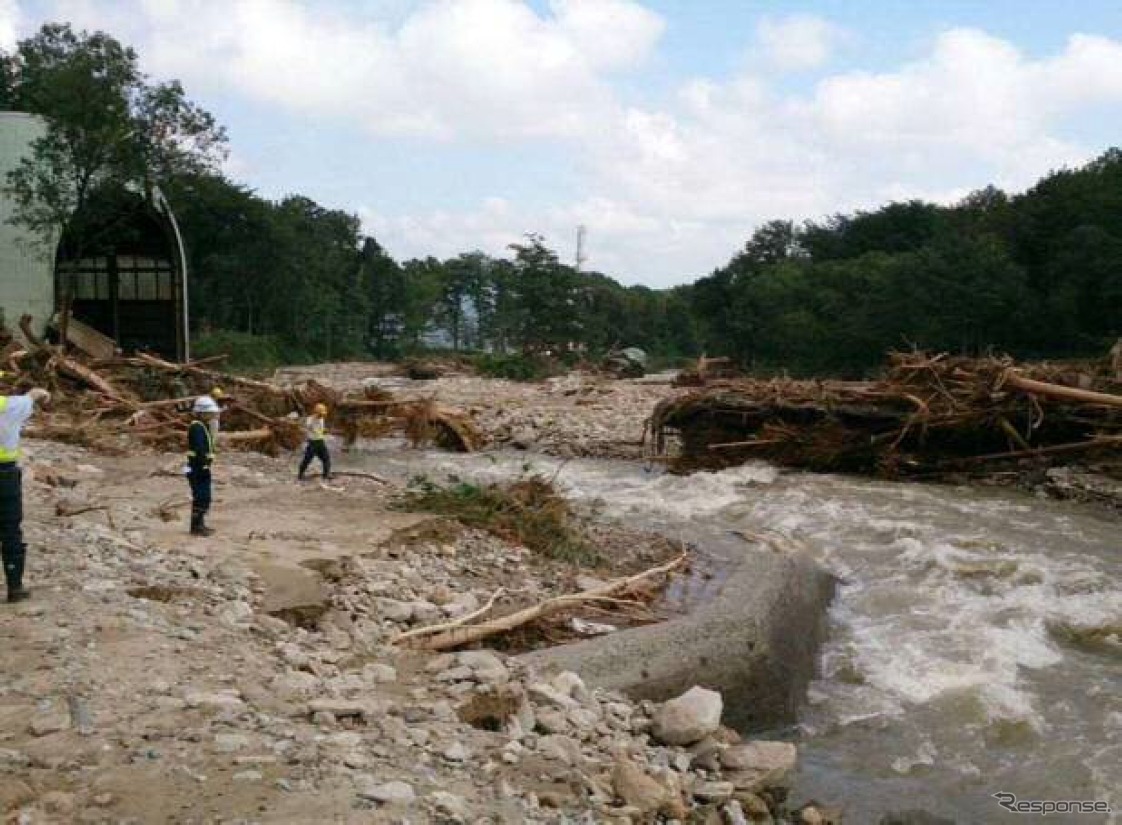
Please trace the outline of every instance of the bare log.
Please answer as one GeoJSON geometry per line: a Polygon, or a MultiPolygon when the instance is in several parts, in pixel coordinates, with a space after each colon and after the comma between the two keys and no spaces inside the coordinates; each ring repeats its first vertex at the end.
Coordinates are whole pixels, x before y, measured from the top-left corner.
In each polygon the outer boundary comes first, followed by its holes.
{"type": "Polygon", "coordinates": [[[1084,404],[1112,406],[1122,408],[1122,396],[1109,394],[1048,383],[1024,377],[1011,370],[1006,372],[1003,378],[1003,385],[1037,395],[1084,404]]]}
{"type": "Polygon", "coordinates": [[[787,439],[754,439],[743,441],[718,443],[708,445],[708,449],[712,450],[725,449],[742,448],[775,444],[784,442],[787,439]]]}
{"type": "Polygon", "coordinates": [[[267,427],[264,427],[259,429],[233,432],[219,432],[218,437],[219,443],[228,445],[233,444],[241,444],[270,439],[273,435],[273,430],[267,427]]]}
{"type": "Polygon", "coordinates": [[[503,617],[478,624],[445,628],[440,625],[420,629],[406,638],[398,637],[395,642],[407,641],[409,646],[427,650],[445,650],[461,646],[512,630],[540,618],[583,603],[610,600],[615,596],[632,590],[651,579],[670,573],[684,564],[689,554],[682,554],[670,562],[629,577],[618,579],[595,588],[577,593],[553,598],[503,617]]]}
{"type": "Polygon", "coordinates": [[[1122,448],[1122,436],[1103,436],[1084,441],[1050,446],[967,457],[946,462],[940,466],[954,466],[989,461],[1009,459],[1029,458],[1083,452],[1103,448],[1122,448]]]}
{"type": "Polygon", "coordinates": [[[101,393],[114,400],[131,408],[135,408],[135,403],[127,399],[126,395],[96,373],[86,367],[57,353],[54,358],[59,370],[70,376],[79,380],[101,393]]]}
{"type": "Polygon", "coordinates": [[[393,638],[391,643],[398,644],[420,636],[429,636],[461,627],[483,617],[490,612],[499,598],[506,593],[505,588],[499,587],[482,607],[470,613],[451,621],[445,623],[419,628],[404,632],[393,638]]]}
{"type": "Polygon", "coordinates": [[[36,350],[45,346],[41,339],[32,331],[31,326],[34,318],[29,314],[23,314],[19,321],[19,326],[24,335],[25,341],[36,350]]]}

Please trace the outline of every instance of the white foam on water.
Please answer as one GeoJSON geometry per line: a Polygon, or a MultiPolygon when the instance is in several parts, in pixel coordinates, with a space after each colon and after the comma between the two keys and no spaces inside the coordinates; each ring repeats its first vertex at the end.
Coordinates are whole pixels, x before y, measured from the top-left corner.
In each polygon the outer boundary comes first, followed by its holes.
{"type": "Polygon", "coordinates": [[[582,470],[581,474],[561,472],[559,482],[572,499],[586,503],[598,501],[607,506],[611,515],[618,517],[625,515],[682,521],[703,520],[720,513],[751,495],[755,488],[774,484],[780,472],[772,466],[760,463],[746,465],[718,472],[701,472],[688,476],[678,476],[664,473],[636,474],[620,477],[618,470],[602,474],[582,470]]]}

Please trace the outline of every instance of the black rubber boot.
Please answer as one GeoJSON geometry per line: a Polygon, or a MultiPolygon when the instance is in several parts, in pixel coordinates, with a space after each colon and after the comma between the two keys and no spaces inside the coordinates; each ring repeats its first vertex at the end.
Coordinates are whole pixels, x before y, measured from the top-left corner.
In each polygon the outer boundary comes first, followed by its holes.
{"type": "Polygon", "coordinates": [[[12,558],[4,565],[7,584],[7,601],[11,603],[25,600],[30,597],[30,592],[23,586],[24,552],[12,558]]]}
{"type": "Polygon", "coordinates": [[[205,525],[205,513],[194,511],[192,513],[190,531],[191,535],[200,536],[208,536],[212,535],[214,531],[205,525]]]}

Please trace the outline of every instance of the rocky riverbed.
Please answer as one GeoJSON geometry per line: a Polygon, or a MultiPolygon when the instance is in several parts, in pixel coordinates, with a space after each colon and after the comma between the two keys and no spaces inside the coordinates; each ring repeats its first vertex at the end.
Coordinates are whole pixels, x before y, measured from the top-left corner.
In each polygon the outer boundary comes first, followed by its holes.
{"type": "Polygon", "coordinates": [[[501,583],[532,600],[567,590],[573,582],[522,549],[476,531],[449,530],[429,516],[389,509],[389,491],[369,481],[295,484],[290,460],[238,453],[221,456],[211,539],[186,536],[186,490],[175,455],[103,456],[60,444],[31,442],[24,467],[31,601],[0,609],[0,810],[13,822],[603,822],[692,821],[715,822],[828,821],[829,811],[786,812],[785,788],[797,758],[793,744],[745,741],[721,724],[721,694],[698,689],[668,703],[640,702],[588,686],[572,672],[539,672],[491,650],[433,654],[405,650],[390,642],[401,630],[470,613],[501,583]]]}
{"type": "Polygon", "coordinates": [[[574,372],[536,383],[481,378],[475,375],[450,373],[434,380],[416,381],[396,376],[386,364],[329,364],[325,370],[318,367],[287,368],[278,372],[274,379],[281,383],[298,383],[312,378],[340,390],[357,390],[370,385],[382,387],[408,398],[433,397],[443,404],[468,411],[496,446],[534,450],[562,457],[641,458],[646,421],[659,400],[689,390],[670,386],[670,376],[654,376],[644,379],[618,380],[590,373],[574,372]]]}

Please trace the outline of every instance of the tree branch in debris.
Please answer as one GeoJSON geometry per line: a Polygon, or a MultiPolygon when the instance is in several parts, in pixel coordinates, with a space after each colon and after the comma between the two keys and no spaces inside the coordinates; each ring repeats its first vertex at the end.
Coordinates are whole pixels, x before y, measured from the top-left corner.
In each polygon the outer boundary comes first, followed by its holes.
{"type": "Polygon", "coordinates": [[[657,577],[671,573],[686,563],[689,554],[682,554],[670,562],[629,577],[622,578],[579,593],[555,597],[503,617],[478,624],[468,624],[449,627],[447,623],[413,631],[396,638],[393,643],[405,643],[410,647],[436,651],[454,648],[510,631],[538,619],[583,603],[601,601],[634,590],[637,586],[657,577]]]}

